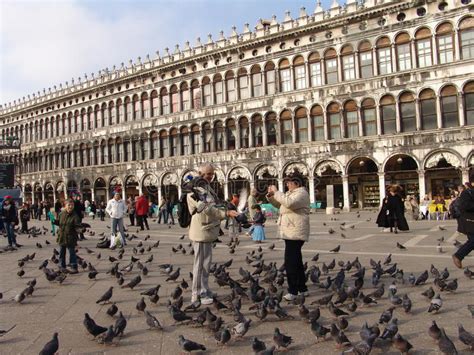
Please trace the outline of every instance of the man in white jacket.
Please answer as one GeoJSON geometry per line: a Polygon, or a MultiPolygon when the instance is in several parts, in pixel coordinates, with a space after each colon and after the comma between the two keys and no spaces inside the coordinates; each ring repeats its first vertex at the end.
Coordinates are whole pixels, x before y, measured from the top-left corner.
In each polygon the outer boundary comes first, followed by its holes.
{"type": "Polygon", "coordinates": [[[127,207],[125,203],[121,198],[121,193],[115,193],[113,198],[109,200],[107,204],[106,211],[111,218],[112,223],[111,228],[113,234],[117,237],[117,228],[120,233],[121,237],[121,242],[122,246],[126,245],[124,229],[123,218],[127,211],[127,207]]]}

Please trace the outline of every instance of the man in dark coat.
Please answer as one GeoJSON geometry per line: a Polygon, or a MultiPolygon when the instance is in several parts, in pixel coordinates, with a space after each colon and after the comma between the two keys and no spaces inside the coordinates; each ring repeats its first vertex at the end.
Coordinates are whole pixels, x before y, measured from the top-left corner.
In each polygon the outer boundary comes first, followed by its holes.
{"type": "Polygon", "coordinates": [[[8,240],[8,245],[9,243],[8,249],[12,250],[16,250],[15,248],[22,247],[17,243],[15,234],[14,227],[19,222],[18,220],[17,209],[13,200],[12,196],[5,196],[3,203],[0,210],[0,215],[5,228],[8,240]]]}
{"type": "Polygon", "coordinates": [[[401,190],[400,186],[396,185],[392,185],[389,190],[389,193],[387,197],[387,202],[386,204],[388,220],[390,232],[395,231],[393,232],[398,233],[398,230],[403,231],[408,231],[409,227],[406,219],[404,215],[404,202],[400,196],[401,190]]]}
{"type": "Polygon", "coordinates": [[[454,263],[457,268],[462,268],[462,261],[474,248],[474,186],[471,187],[462,192],[457,199],[457,205],[460,215],[458,219],[458,225],[457,232],[467,235],[467,242],[462,245],[452,257],[454,263]]]}
{"type": "Polygon", "coordinates": [[[54,206],[55,211],[56,215],[56,218],[58,218],[60,213],[63,206],[62,207],[62,203],[59,198],[58,198],[55,203],[54,206]]]}
{"type": "Polygon", "coordinates": [[[61,271],[73,274],[78,273],[77,262],[77,258],[75,250],[78,238],[78,232],[82,231],[81,221],[74,209],[75,204],[73,200],[68,200],[63,211],[59,214],[59,218],[54,221],[55,224],[59,226],[57,240],[57,242],[60,248],[59,255],[59,259],[61,271]],[[69,251],[71,270],[66,270],[66,250],[69,251]]]}
{"type": "MultiPolygon", "coordinates": [[[[81,201],[81,197],[78,195],[77,195],[74,201],[74,212],[78,217],[81,223],[84,216],[85,211],[85,207],[83,202],[81,201]]],[[[79,239],[81,240],[85,240],[83,233],[79,233],[79,239]]]]}

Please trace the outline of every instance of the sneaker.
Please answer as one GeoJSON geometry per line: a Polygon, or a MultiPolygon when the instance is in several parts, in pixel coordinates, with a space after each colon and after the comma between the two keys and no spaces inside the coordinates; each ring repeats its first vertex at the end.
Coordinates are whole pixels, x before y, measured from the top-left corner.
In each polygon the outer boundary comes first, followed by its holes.
{"type": "Polygon", "coordinates": [[[209,297],[206,296],[206,297],[201,298],[201,304],[205,305],[209,305],[213,303],[213,298],[209,297]]]}
{"type": "Polygon", "coordinates": [[[68,271],[69,274],[78,274],[78,270],[76,266],[74,269],[74,267],[69,270],[68,271]]]}
{"type": "Polygon", "coordinates": [[[462,260],[457,257],[456,255],[452,255],[453,262],[456,267],[460,269],[464,268],[463,267],[462,264],[462,260]]]}
{"type": "Polygon", "coordinates": [[[287,293],[287,294],[282,297],[285,299],[285,300],[290,302],[295,300],[297,296],[293,294],[289,293],[287,293]]]}
{"type": "Polygon", "coordinates": [[[304,297],[308,297],[309,296],[309,292],[307,291],[303,291],[305,292],[298,292],[298,295],[303,295],[304,297]]]}
{"type": "Polygon", "coordinates": [[[21,248],[23,245],[16,243],[14,243],[14,247],[19,248],[21,248]]]}
{"type": "Polygon", "coordinates": [[[387,233],[387,232],[391,232],[390,228],[384,228],[382,231],[382,232],[387,233]]]}

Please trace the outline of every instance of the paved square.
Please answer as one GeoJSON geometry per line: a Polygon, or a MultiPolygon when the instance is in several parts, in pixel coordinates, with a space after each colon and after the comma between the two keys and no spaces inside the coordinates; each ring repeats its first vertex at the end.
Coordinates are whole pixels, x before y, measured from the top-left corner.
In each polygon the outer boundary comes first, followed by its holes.
{"type": "MultiPolygon", "coordinates": [[[[20,234],[17,241],[25,246],[18,251],[0,253],[0,290],[3,294],[0,304],[0,330],[16,324],[15,328],[0,339],[0,354],[37,354],[55,331],[59,333],[59,353],[86,354],[106,353],[121,354],[174,354],[182,352],[177,343],[179,334],[205,345],[210,353],[228,353],[239,354],[252,353],[251,345],[253,336],[263,340],[269,347],[273,345],[273,329],[278,326],[283,333],[294,337],[287,353],[314,354],[338,352],[332,339],[317,343],[308,323],[303,321],[299,315],[297,306],[282,301],[281,305],[295,319],[281,321],[271,312],[263,322],[256,319],[249,300],[243,299],[242,313],[253,321],[248,332],[241,340],[232,339],[225,347],[217,345],[213,335],[208,329],[187,325],[175,325],[168,311],[167,303],[171,293],[183,278],[189,283],[193,257],[189,255],[189,240],[179,238],[187,232],[178,226],[167,227],[150,221],[151,231],[137,232],[136,227],[129,227],[128,233],[138,235],[126,248],[120,267],[127,266],[132,255],[144,263],[153,254],[153,262],[145,264],[150,272],[134,290],[120,288],[115,278],[106,273],[112,266],[108,256],[118,257],[118,251],[95,248],[101,232],[109,233],[108,222],[87,219],[91,224],[96,236],[86,235],[89,240],[81,242],[78,255],[94,265],[99,273],[95,281],[89,280],[87,271],[81,270],[78,275],[68,275],[62,284],[47,281],[42,271],[38,269],[42,261],[51,258],[56,243],[50,232],[32,239],[20,234]],[[117,320],[105,314],[109,305],[100,305],[95,302],[110,286],[114,286],[112,299],[127,318],[128,324],[123,338],[114,340],[114,345],[99,345],[86,331],[82,323],[86,311],[99,325],[107,327],[117,320]],[[163,324],[163,331],[149,330],[144,315],[134,308],[141,297],[139,293],[157,284],[161,285],[158,304],[153,304],[145,297],[147,308],[163,324]],[[158,265],[168,263],[181,268],[181,275],[176,282],[165,282],[166,276],[159,270],[158,265]],[[38,279],[34,293],[20,304],[12,300],[34,278],[38,279]],[[35,260],[27,262],[23,268],[25,275],[21,278],[17,276],[19,259],[36,252],[35,260]],[[146,252],[134,254],[133,249],[141,242],[146,252]],[[184,245],[187,254],[171,251],[180,244],[184,245]],[[160,245],[149,252],[145,249],[158,241],[160,245]]],[[[404,271],[405,280],[411,272],[417,276],[432,264],[441,270],[447,267],[450,274],[449,280],[458,278],[459,288],[454,292],[440,292],[445,304],[437,315],[426,313],[430,303],[420,293],[432,286],[438,292],[431,273],[426,285],[414,287],[408,284],[397,283],[399,295],[408,294],[413,303],[412,313],[406,314],[400,306],[393,313],[399,320],[399,332],[413,344],[415,353],[426,354],[438,352],[438,347],[426,332],[433,319],[444,328],[460,353],[469,353],[466,346],[459,341],[457,335],[457,324],[462,323],[467,330],[474,334],[474,321],[466,306],[474,303],[474,281],[465,277],[462,270],[456,270],[451,261],[455,238],[463,242],[465,237],[455,235],[455,221],[409,221],[411,232],[398,234],[382,233],[375,225],[376,213],[363,211],[359,215],[354,212],[329,216],[319,213],[311,215],[311,239],[304,247],[304,259],[309,267],[326,263],[353,260],[357,257],[367,269],[363,290],[364,294],[372,293],[370,259],[383,261],[388,254],[392,253],[392,262],[404,271]],[[338,245],[342,246],[338,254],[327,252],[338,245]],[[395,246],[398,241],[408,249],[402,251],[395,246]],[[318,252],[321,256],[316,263],[310,260],[318,252]],[[439,253],[438,246],[440,238],[444,238],[439,253]]],[[[258,246],[243,234],[234,254],[229,254],[228,237],[222,237],[223,242],[214,248],[213,261],[219,264],[233,258],[233,264],[227,269],[234,280],[241,278],[238,271],[241,266],[253,272],[253,268],[245,262],[246,254],[262,246],[265,263],[276,262],[278,268],[282,264],[284,243],[276,238],[277,227],[274,220],[268,220],[266,226],[267,241],[258,246]],[[274,243],[275,249],[268,249],[274,243]]],[[[359,330],[364,322],[371,324],[377,322],[381,313],[390,306],[387,289],[394,279],[385,274],[381,280],[387,290],[376,306],[360,307],[348,318],[349,326],[345,333],[354,344],[360,341],[359,330]]],[[[305,303],[310,310],[316,309],[311,302],[331,293],[308,281],[310,294],[305,303]]],[[[379,339],[375,342],[373,353],[398,353],[388,342],[379,339]]],[[[334,319],[326,307],[321,307],[320,323],[329,328],[334,319]]],[[[226,325],[233,327],[235,323],[231,312],[216,311],[211,304],[212,313],[222,316],[226,325]]],[[[220,300],[230,293],[229,287],[218,287],[211,275],[210,283],[220,300]]],[[[141,273],[136,264],[132,271],[125,275],[125,283],[141,273]]],[[[353,269],[346,273],[345,283],[351,287],[354,282],[353,269]]],[[[463,263],[474,271],[474,258],[468,257],[463,263]]],[[[190,303],[190,287],[184,293],[184,305],[190,303]]],[[[337,265],[329,274],[333,278],[340,269],[337,265]]],[[[38,227],[48,226],[44,221],[35,223],[38,227]]],[[[57,268],[50,260],[48,267],[57,268]]],[[[1,239],[2,246],[6,245],[6,239],[1,239]]],[[[321,281],[327,278],[323,273],[321,281]]]]}

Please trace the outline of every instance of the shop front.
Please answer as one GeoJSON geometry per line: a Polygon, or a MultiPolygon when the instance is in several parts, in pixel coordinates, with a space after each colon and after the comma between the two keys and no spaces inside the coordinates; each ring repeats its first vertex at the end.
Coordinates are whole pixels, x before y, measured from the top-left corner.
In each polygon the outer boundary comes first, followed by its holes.
{"type": "Polygon", "coordinates": [[[317,165],[314,172],[314,192],[315,202],[319,208],[326,208],[328,204],[327,199],[327,185],[333,185],[334,189],[334,207],[338,208],[342,208],[343,204],[342,170],[338,164],[332,161],[328,161],[317,165]]]}
{"type": "Polygon", "coordinates": [[[427,160],[425,164],[425,168],[426,190],[429,196],[434,199],[437,196],[448,200],[453,193],[462,182],[462,178],[460,166],[461,166],[461,161],[457,156],[450,152],[442,152],[431,155],[427,160]]]}
{"type": "Polygon", "coordinates": [[[83,201],[87,201],[86,200],[90,202],[92,199],[92,195],[91,184],[90,180],[85,178],[81,182],[81,189],[82,197],[83,201]]]}
{"type": "Polygon", "coordinates": [[[53,206],[54,202],[54,189],[53,185],[49,182],[45,184],[44,193],[44,200],[48,202],[49,206],[53,206]]]}
{"type": "Polygon", "coordinates": [[[358,208],[378,208],[380,204],[380,196],[377,164],[371,159],[367,157],[359,157],[352,160],[349,164],[348,169],[349,195],[351,207],[358,208]]]}
{"type": "Polygon", "coordinates": [[[94,183],[94,197],[96,202],[98,203],[103,202],[107,202],[107,192],[106,183],[104,179],[102,178],[97,178],[94,183]]]}
{"type": "Polygon", "coordinates": [[[257,191],[257,202],[268,203],[266,196],[268,191],[268,187],[272,185],[278,186],[278,175],[277,171],[275,167],[270,165],[266,165],[261,167],[257,169],[254,179],[255,183],[255,188],[257,191]]]}
{"type": "Polygon", "coordinates": [[[178,193],[178,178],[176,174],[168,172],[163,176],[161,186],[161,192],[162,196],[166,198],[167,200],[173,202],[171,203],[176,204],[179,198],[178,193]]]}
{"type": "Polygon", "coordinates": [[[228,187],[227,185],[229,199],[234,194],[240,195],[241,190],[245,190],[250,193],[250,182],[251,176],[247,169],[240,167],[236,167],[229,173],[228,180],[228,187]]]}
{"type": "Polygon", "coordinates": [[[152,174],[149,174],[144,177],[142,185],[142,193],[147,197],[148,201],[153,203],[156,204],[158,203],[158,180],[156,176],[152,174]]]}
{"type": "Polygon", "coordinates": [[[138,179],[136,176],[132,175],[126,178],[125,183],[125,195],[127,199],[130,198],[134,199],[135,197],[139,195],[139,184],[138,179]]]}
{"type": "Polygon", "coordinates": [[[410,156],[403,154],[398,154],[391,157],[386,163],[384,168],[385,178],[385,185],[398,185],[402,187],[402,198],[409,196],[414,196],[418,201],[419,193],[419,185],[418,166],[415,160],[410,156]]]}

